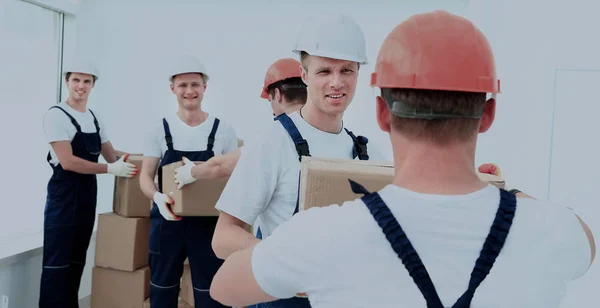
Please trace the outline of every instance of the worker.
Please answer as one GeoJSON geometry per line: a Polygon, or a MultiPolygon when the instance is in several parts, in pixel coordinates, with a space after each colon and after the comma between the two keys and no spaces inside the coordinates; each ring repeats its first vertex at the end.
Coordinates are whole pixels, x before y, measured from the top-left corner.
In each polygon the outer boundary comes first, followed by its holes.
{"type": "Polygon", "coordinates": [[[227,305],[244,305],[281,298],[290,298],[299,292],[306,292],[313,307],[461,307],[558,307],[568,282],[584,274],[594,258],[595,250],[592,234],[580,218],[567,208],[536,199],[517,197],[514,193],[482,182],[475,173],[474,164],[477,136],[490,128],[495,117],[496,95],[500,90],[491,48],[485,36],[467,19],[442,11],[414,15],[395,27],[382,43],[370,84],[382,90],[376,101],[377,122],[383,131],[389,133],[394,152],[395,176],[393,183],[377,192],[369,192],[359,183],[350,182],[354,192],[365,194],[362,198],[322,208],[311,208],[290,219],[264,240],[230,256],[215,277],[211,289],[212,297],[227,305]]]}
{"type": "Polygon", "coordinates": [[[208,290],[213,276],[223,262],[214,255],[210,245],[217,217],[183,217],[175,215],[169,207],[175,202],[162,188],[162,166],[186,159],[193,161],[206,161],[215,156],[229,153],[237,149],[237,137],[231,125],[202,110],[202,102],[209,78],[206,68],[196,57],[186,55],[176,60],[169,75],[170,89],[177,99],[178,111],[164,118],[149,135],[144,150],[144,156],[140,178],[140,187],[144,194],[154,202],[150,214],[151,226],[149,242],[150,290],[150,305],[154,307],[177,308],[181,277],[185,259],[188,257],[194,293],[195,307],[225,307],[210,298],[208,290]],[[158,171],[158,188],[153,180],[158,171]]]}
{"type": "MultiPolygon", "coordinates": [[[[298,37],[294,52],[300,56],[302,81],[307,85],[307,101],[298,112],[280,114],[262,137],[246,145],[216,205],[220,213],[212,245],[218,258],[225,259],[232,253],[252,246],[262,238],[266,238],[282,223],[299,211],[298,202],[300,160],[302,156],[330,158],[387,161],[383,155],[371,147],[367,149],[368,138],[357,135],[344,127],[342,119],[345,111],[354,97],[360,65],[367,63],[365,38],[361,28],[348,16],[341,14],[323,16],[320,22],[307,24],[298,37]],[[258,217],[260,221],[261,237],[256,238],[244,231],[243,226],[254,222],[258,217]],[[333,35],[336,39],[332,40],[324,35],[333,35]]],[[[293,298],[260,304],[271,307],[310,307],[306,297],[298,296],[293,298]]]]}
{"type": "Polygon", "coordinates": [[[44,214],[43,265],[41,277],[39,307],[78,307],[78,292],[96,216],[97,194],[97,174],[110,174],[121,177],[134,177],[137,173],[136,165],[126,162],[128,154],[114,149],[110,141],[103,122],[88,106],[88,99],[99,77],[97,70],[90,60],[83,58],[76,58],[67,67],[64,73],[64,80],[69,93],[67,99],[51,107],[44,115],[43,124],[46,140],[50,144],[47,159],[53,171],[47,186],[47,195],[44,214]],[[100,154],[107,163],[98,163],[100,154]]]}
{"type": "MultiPolygon", "coordinates": [[[[284,113],[289,114],[297,111],[305,104],[307,95],[306,91],[306,87],[301,78],[300,61],[290,58],[283,58],[276,61],[268,68],[264,80],[264,85],[261,91],[260,97],[269,101],[271,105],[273,116],[276,117],[284,113]]],[[[195,164],[188,162],[182,167],[175,170],[175,182],[180,188],[197,180],[218,179],[230,176],[239,159],[241,151],[241,147],[225,155],[216,156],[210,159],[204,164],[195,164]]]]}
{"type": "MultiPolygon", "coordinates": [[[[306,87],[301,78],[300,61],[290,58],[283,58],[276,61],[268,68],[264,80],[264,85],[261,91],[260,97],[269,101],[271,105],[273,116],[275,117],[283,113],[290,113],[298,111],[305,104],[307,95],[306,91],[306,87]]],[[[239,159],[242,149],[241,147],[225,155],[214,156],[204,164],[194,164],[188,160],[183,166],[175,170],[175,182],[180,190],[183,186],[198,180],[204,180],[225,178],[230,176],[239,159]]],[[[260,238],[262,235],[260,229],[260,219],[257,219],[254,223],[255,236],[260,238]]]]}

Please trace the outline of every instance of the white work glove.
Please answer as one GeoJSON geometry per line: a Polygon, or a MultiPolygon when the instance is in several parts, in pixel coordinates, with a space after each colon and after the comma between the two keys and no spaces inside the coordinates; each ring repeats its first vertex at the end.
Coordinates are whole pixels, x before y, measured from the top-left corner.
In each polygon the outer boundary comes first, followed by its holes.
{"type": "Polygon", "coordinates": [[[183,161],[184,165],[176,169],[175,170],[174,179],[178,189],[181,189],[183,186],[194,182],[196,179],[192,177],[191,171],[195,164],[187,158],[183,157],[183,161]]]}
{"type": "Polygon", "coordinates": [[[130,178],[135,176],[138,172],[137,167],[133,164],[126,162],[126,161],[130,154],[126,154],[118,160],[113,163],[108,163],[107,172],[116,176],[122,177],[126,177],[130,178]]]}
{"type": "Polygon", "coordinates": [[[181,220],[181,217],[174,215],[169,207],[175,202],[170,197],[164,194],[157,191],[153,196],[153,200],[157,205],[159,209],[160,214],[167,220],[172,221],[176,221],[181,220]]]}

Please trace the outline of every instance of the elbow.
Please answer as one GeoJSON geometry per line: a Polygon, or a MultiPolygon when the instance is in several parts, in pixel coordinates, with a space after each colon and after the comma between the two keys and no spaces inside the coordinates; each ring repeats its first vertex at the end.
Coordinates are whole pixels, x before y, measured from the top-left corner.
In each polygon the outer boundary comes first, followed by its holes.
{"type": "Polygon", "coordinates": [[[222,238],[222,232],[219,228],[218,225],[214,232],[213,238],[211,244],[213,250],[216,256],[220,259],[224,260],[227,258],[226,247],[226,246],[223,239],[222,238]]]}
{"type": "Polygon", "coordinates": [[[72,161],[73,160],[67,159],[63,159],[65,160],[59,161],[59,163],[64,171],[74,171],[74,165],[72,161]]]}

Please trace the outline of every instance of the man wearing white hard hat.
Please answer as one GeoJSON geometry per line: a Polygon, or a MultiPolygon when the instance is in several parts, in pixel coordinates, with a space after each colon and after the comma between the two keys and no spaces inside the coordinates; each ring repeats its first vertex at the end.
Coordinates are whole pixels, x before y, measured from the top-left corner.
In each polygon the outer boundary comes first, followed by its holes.
{"type": "Polygon", "coordinates": [[[125,162],[128,155],[114,149],[108,137],[103,123],[87,106],[89,95],[98,79],[98,72],[91,62],[85,59],[77,59],[65,70],[65,80],[69,93],[67,100],[51,107],[44,116],[44,128],[47,141],[50,147],[47,159],[54,172],[48,183],[44,219],[43,267],[42,272],[39,303],[39,307],[78,307],[78,294],[81,276],[85,265],[87,252],[95,220],[97,195],[97,174],[107,173],[122,177],[133,177],[138,173],[135,165],[125,162]],[[98,163],[99,154],[103,156],[107,163],[98,163]]]}
{"type": "MultiPolygon", "coordinates": [[[[215,256],[210,245],[217,220],[217,217],[179,217],[173,214],[169,207],[174,202],[162,189],[162,166],[182,160],[186,163],[177,170],[179,177],[190,174],[184,170],[191,169],[194,165],[193,161],[206,161],[215,156],[229,153],[237,149],[237,137],[232,126],[202,110],[202,102],[209,78],[206,68],[194,56],[183,56],[177,60],[169,74],[170,87],[178,102],[178,111],[162,119],[162,122],[149,134],[144,150],[144,158],[140,180],[140,186],[145,195],[153,201],[150,217],[151,227],[149,243],[150,289],[150,305],[154,307],[177,308],[178,298],[184,262],[187,256],[190,266],[196,307],[225,307],[210,298],[208,290],[214,275],[223,262],[215,256]],[[154,178],[158,170],[158,188],[154,182],[154,178]]],[[[193,178],[178,178],[182,182],[194,182],[193,178]]]]}
{"type": "MultiPolygon", "coordinates": [[[[298,191],[301,156],[386,161],[385,157],[371,148],[367,151],[367,138],[356,135],[344,127],[342,119],[345,111],[354,97],[360,64],[367,64],[365,40],[362,30],[350,17],[340,14],[322,16],[321,20],[307,23],[298,37],[294,50],[301,58],[301,78],[307,86],[307,102],[299,111],[288,114],[281,114],[262,138],[255,143],[245,145],[244,150],[215,208],[221,211],[213,242],[213,247],[218,256],[224,259],[234,252],[251,247],[260,241],[243,231],[242,226],[260,218],[262,238],[266,238],[279,226],[298,212],[298,191]]],[[[262,304],[271,307],[309,307],[308,299],[300,296],[262,304]]]]}

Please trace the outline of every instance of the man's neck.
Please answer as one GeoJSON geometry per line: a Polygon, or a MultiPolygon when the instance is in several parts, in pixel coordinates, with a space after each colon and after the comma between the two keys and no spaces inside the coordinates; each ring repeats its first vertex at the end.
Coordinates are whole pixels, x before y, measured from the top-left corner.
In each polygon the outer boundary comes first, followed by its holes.
{"type": "Polygon", "coordinates": [[[330,133],[337,134],[341,132],[342,128],[342,123],[343,113],[335,115],[328,114],[320,110],[313,104],[308,101],[300,110],[300,114],[304,120],[312,126],[322,131],[330,133]]]}
{"type": "Polygon", "coordinates": [[[72,108],[77,111],[81,112],[85,112],[87,108],[87,100],[76,100],[71,97],[68,97],[66,101],[67,104],[72,108]]]}
{"type": "Polygon", "coordinates": [[[395,177],[393,184],[418,193],[447,195],[468,194],[484,188],[486,184],[480,180],[475,171],[474,159],[475,153],[475,142],[458,144],[442,147],[426,143],[409,142],[397,135],[392,137],[392,142],[394,151],[395,177]]]}
{"type": "Polygon", "coordinates": [[[302,104],[291,104],[285,108],[284,109],[284,113],[289,114],[300,111],[304,105],[302,104]]]}
{"type": "Polygon", "coordinates": [[[189,126],[196,126],[202,124],[208,117],[208,113],[205,112],[200,109],[202,108],[189,109],[183,108],[179,108],[177,112],[178,117],[185,123],[189,126]]]}

